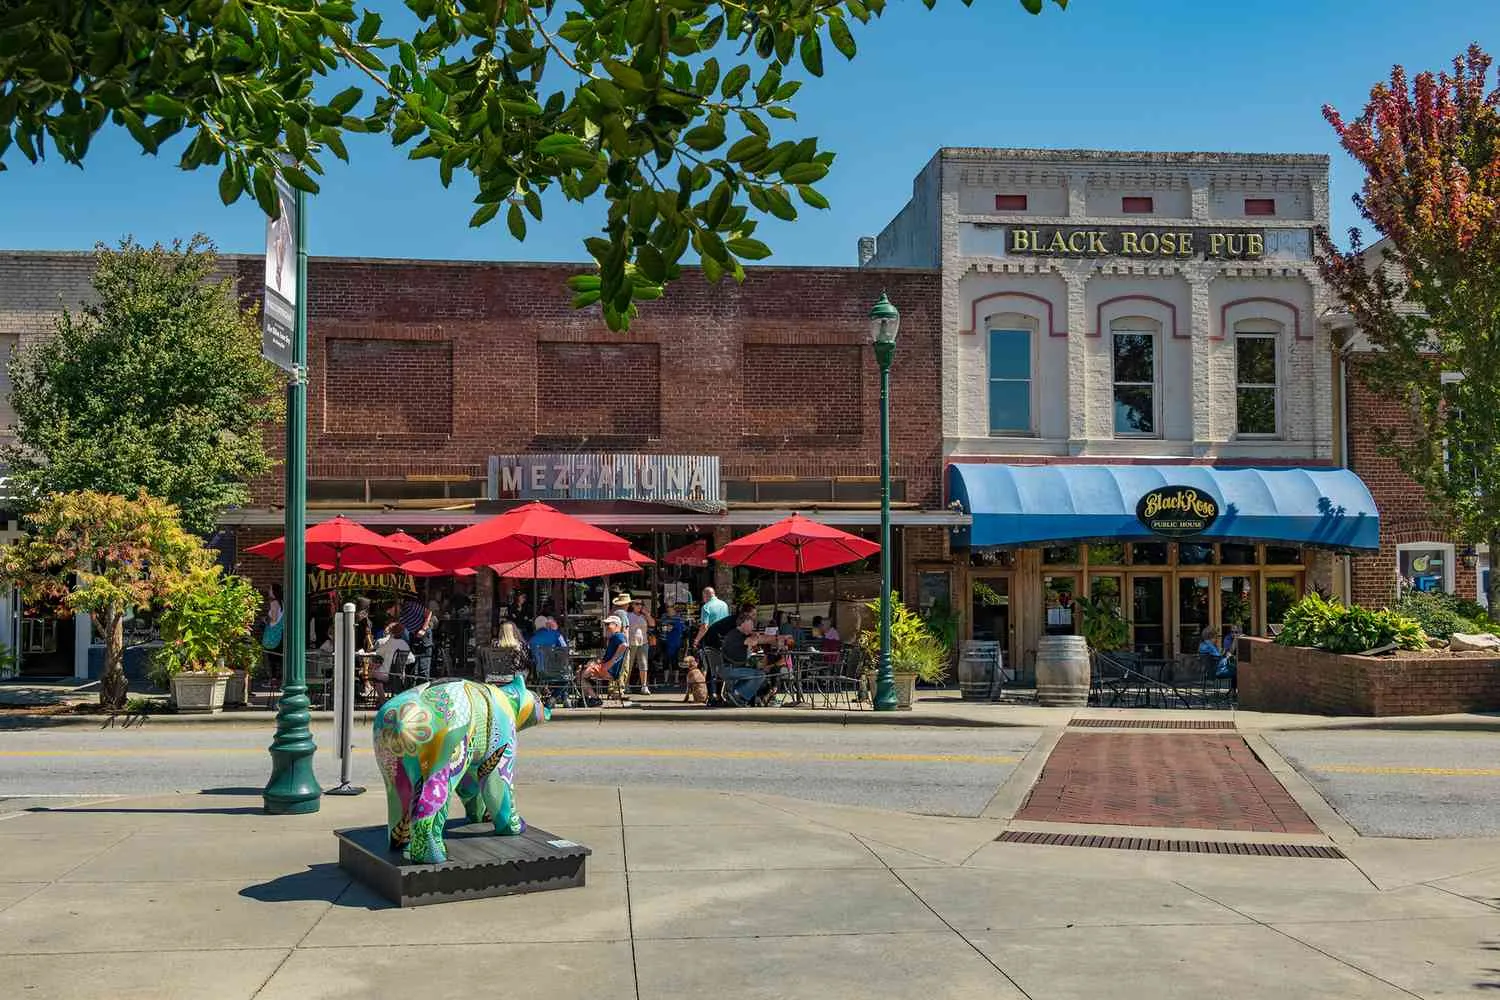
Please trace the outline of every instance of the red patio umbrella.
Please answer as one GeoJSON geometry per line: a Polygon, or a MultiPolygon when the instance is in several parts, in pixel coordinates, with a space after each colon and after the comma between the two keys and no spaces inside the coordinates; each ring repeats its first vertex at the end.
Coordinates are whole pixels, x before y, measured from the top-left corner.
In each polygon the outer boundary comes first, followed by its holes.
{"type": "Polygon", "coordinates": [[[699,567],[707,566],[708,559],[707,539],[699,539],[695,541],[667,552],[663,557],[663,562],[668,565],[699,567]]]}
{"type": "Polygon", "coordinates": [[[794,514],[787,518],[734,541],[711,554],[711,558],[733,565],[797,574],[797,601],[800,605],[800,576],[805,571],[814,571],[857,561],[871,556],[881,551],[878,544],[828,525],[794,514]]]}
{"type": "Polygon", "coordinates": [[[627,540],[542,503],[529,503],[483,522],[469,526],[432,542],[412,552],[407,559],[418,559],[446,571],[502,563],[507,564],[550,555],[577,558],[628,559],[631,548],[627,540]]]}
{"type": "MultiPolygon", "coordinates": [[[[516,562],[530,558],[536,564],[544,555],[577,558],[628,559],[631,548],[627,540],[542,503],[532,502],[480,523],[464,528],[418,549],[410,556],[443,570],[516,562]]],[[[533,584],[533,608],[536,604],[537,587],[533,584]]]]}
{"type": "MultiPolygon", "coordinates": [[[[397,563],[408,557],[410,547],[407,543],[387,538],[342,515],[338,515],[330,520],[308,527],[304,535],[306,562],[337,570],[347,569],[356,564],[397,563]]],[[[286,541],[283,536],[245,549],[249,553],[277,560],[283,559],[286,541]]]]}
{"type": "Polygon", "coordinates": [[[628,560],[617,560],[572,558],[549,555],[536,560],[526,559],[507,564],[492,564],[491,568],[501,577],[512,579],[583,579],[632,573],[655,562],[632,548],[628,560]]]}
{"type": "MultiPolygon", "coordinates": [[[[655,562],[631,547],[628,560],[571,558],[552,555],[505,564],[495,564],[490,567],[502,578],[515,579],[556,579],[565,581],[629,574],[655,562]]],[[[565,622],[567,614],[567,592],[564,588],[562,614],[565,622]]],[[[533,601],[535,607],[536,597],[534,592],[533,601]]]]}
{"type": "MultiPolygon", "coordinates": [[[[416,577],[430,577],[454,575],[461,576],[470,576],[475,574],[477,570],[470,568],[463,568],[453,571],[441,569],[423,560],[406,557],[404,562],[400,560],[389,560],[364,564],[346,564],[344,568],[352,571],[373,573],[392,572],[406,572],[416,577]]],[[[408,553],[422,547],[424,543],[405,532],[399,530],[385,537],[388,541],[404,545],[408,553]]]]}

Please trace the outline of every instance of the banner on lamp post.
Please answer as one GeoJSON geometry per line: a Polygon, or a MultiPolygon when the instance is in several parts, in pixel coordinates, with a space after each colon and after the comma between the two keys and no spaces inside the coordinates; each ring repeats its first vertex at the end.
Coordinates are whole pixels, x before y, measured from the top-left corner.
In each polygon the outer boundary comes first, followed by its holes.
{"type": "Polygon", "coordinates": [[[293,341],[297,301],[296,268],[297,264],[296,225],[296,199],[292,188],[278,175],[276,182],[280,211],[280,218],[268,219],[265,261],[265,289],[262,318],[262,356],[290,373],[294,370],[293,341]]]}

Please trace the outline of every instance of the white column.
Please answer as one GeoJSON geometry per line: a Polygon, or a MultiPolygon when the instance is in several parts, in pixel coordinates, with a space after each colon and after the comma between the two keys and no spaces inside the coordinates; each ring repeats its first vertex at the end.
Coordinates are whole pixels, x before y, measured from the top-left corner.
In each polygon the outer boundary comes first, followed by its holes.
{"type": "Polygon", "coordinates": [[[1209,304],[1209,280],[1201,271],[1191,270],[1187,273],[1191,298],[1190,323],[1192,370],[1192,426],[1193,454],[1203,456],[1212,448],[1214,439],[1213,408],[1219,387],[1212,364],[1211,318],[1209,304]]]}
{"type": "Polygon", "coordinates": [[[1089,321],[1086,306],[1087,280],[1093,266],[1089,260],[1064,264],[1063,275],[1066,283],[1067,299],[1067,390],[1069,394],[1068,449],[1070,455],[1081,455],[1085,450],[1089,435],[1087,420],[1089,409],[1088,347],[1089,321]]]}
{"type": "Polygon", "coordinates": [[[82,613],[74,616],[73,621],[75,637],[74,650],[74,677],[78,679],[87,679],[89,671],[89,654],[93,629],[91,617],[82,613]]]}

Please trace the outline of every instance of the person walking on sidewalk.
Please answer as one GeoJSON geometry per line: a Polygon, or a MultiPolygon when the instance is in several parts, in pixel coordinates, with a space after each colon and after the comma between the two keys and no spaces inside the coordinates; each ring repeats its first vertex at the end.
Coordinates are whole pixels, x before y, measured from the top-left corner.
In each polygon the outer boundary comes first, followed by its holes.
{"type": "Polygon", "coordinates": [[[717,623],[730,617],[729,608],[723,600],[718,598],[712,587],[706,587],[702,593],[702,603],[699,616],[700,625],[693,641],[695,647],[702,644],[704,638],[710,628],[717,623]]]}

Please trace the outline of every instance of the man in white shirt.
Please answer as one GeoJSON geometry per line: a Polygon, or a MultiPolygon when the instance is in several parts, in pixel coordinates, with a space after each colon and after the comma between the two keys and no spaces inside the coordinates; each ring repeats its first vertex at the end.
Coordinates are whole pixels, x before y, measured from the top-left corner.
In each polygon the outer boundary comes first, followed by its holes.
{"type": "Polygon", "coordinates": [[[387,625],[381,638],[376,645],[376,651],[379,655],[379,661],[373,672],[373,678],[382,688],[386,685],[396,656],[401,652],[411,653],[411,647],[402,636],[404,630],[399,620],[394,620],[387,625]]]}

